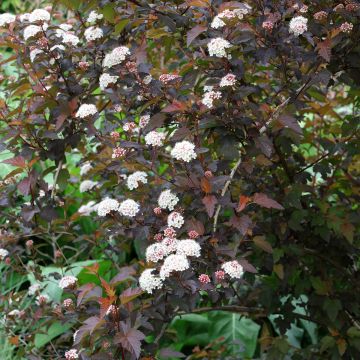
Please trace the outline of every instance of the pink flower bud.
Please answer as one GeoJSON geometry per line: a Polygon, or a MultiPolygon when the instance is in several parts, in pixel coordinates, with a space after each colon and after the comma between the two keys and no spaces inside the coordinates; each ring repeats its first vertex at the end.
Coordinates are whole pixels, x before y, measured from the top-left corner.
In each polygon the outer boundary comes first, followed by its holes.
{"type": "Polygon", "coordinates": [[[192,239],[195,239],[199,237],[199,234],[194,230],[192,230],[188,232],[188,236],[192,239]]]}
{"type": "Polygon", "coordinates": [[[218,282],[222,281],[223,279],[224,281],[225,276],[225,272],[222,270],[217,271],[215,273],[215,277],[218,282]]]}
{"type": "Polygon", "coordinates": [[[209,282],[211,281],[209,276],[206,274],[201,274],[198,279],[199,279],[199,281],[203,284],[211,283],[209,282]]]}

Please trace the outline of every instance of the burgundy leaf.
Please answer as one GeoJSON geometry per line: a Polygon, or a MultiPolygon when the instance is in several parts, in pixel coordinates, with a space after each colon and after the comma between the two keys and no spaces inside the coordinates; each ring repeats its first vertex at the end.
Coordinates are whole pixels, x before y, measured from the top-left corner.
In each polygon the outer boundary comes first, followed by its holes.
{"type": "Polygon", "coordinates": [[[99,317],[94,316],[85,320],[83,325],[78,329],[74,337],[74,345],[78,344],[86,333],[92,334],[94,330],[102,326],[105,322],[104,320],[99,318],[99,317]]]}
{"type": "Polygon", "coordinates": [[[245,259],[243,259],[245,258],[241,259],[240,258],[239,263],[242,265],[243,269],[247,272],[253,273],[257,273],[258,272],[256,268],[245,259]]]}
{"type": "Polygon", "coordinates": [[[206,27],[201,25],[198,25],[196,26],[187,32],[187,46],[191,46],[190,45],[193,41],[196,38],[202,33],[208,29],[206,27]]]}
{"type": "Polygon", "coordinates": [[[202,200],[203,203],[205,207],[209,217],[211,218],[214,214],[215,208],[216,203],[217,205],[217,200],[215,196],[213,195],[206,195],[202,200]]]}
{"type": "Polygon", "coordinates": [[[245,215],[244,215],[240,217],[233,215],[229,222],[227,224],[234,227],[238,230],[239,230],[242,235],[245,235],[247,231],[250,227],[252,225],[252,221],[249,216],[245,215]]]}
{"type": "Polygon", "coordinates": [[[171,358],[183,358],[187,356],[182,353],[177,351],[176,351],[170,348],[164,348],[160,350],[159,355],[160,357],[164,359],[171,358]]]}
{"type": "Polygon", "coordinates": [[[122,292],[120,296],[121,304],[123,304],[123,305],[133,300],[138,297],[143,293],[141,289],[139,288],[129,288],[122,292]]]}
{"type": "Polygon", "coordinates": [[[31,179],[29,177],[25,177],[17,186],[18,190],[24,195],[29,195],[30,191],[31,183],[31,179]]]}
{"type": "Polygon", "coordinates": [[[317,50],[320,56],[328,62],[330,62],[331,54],[331,39],[325,39],[325,40],[318,43],[317,44],[316,50],[317,50]]]}
{"type": "Polygon", "coordinates": [[[145,335],[141,332],[140,331],[130,327],[125,323],[121,322],[122,333],[119,333],[115,336],[114,341],[115,344],[120,344],[137,358],[139,358],[141,350],[141,342],[145,337],[145,335]]]}
{"type": "Polygon", "coordinates": [[[25,159],[21,156],[17,156],[10,159],[4,160],[3,163],[22,168],[24,168],[26,167],[26,163],[25,159]]]}
{"type": "Polygon", "coordinates": [[[131,278],[131,276],[136,274],[136,272],[132,267],[128,266],[129,267],[124,267],[120,269],[120,271],[116,276],[111,279],[110,284],[114,285],[124,281],[125,280],[131,278]]]}
{"type": "Polygon", "coordinates": [[[291,129],[295,132],[299,134],[302,134],[302,130],[298,122],[294,117],[290,115],[284,114],[285,115],[281,115],[278,120],[279,124],[283,127],[287,127],[291,129]]]}
{"type": "Polygon", "coordinates": [[[255,140],[256,146],[262,151],[265,156],[270,157],[273,152],[273,146],[271,140],[266,136],[268,135],[263,134],[263,135],[256,139],[255,140]]]}
{"type": "Polygon", "coordinates": [[[187,108],[186,104],[182,102],[175,100],[173,100],[173,103],[167,106],[163,109],[162,108],[162,112],[168,113],[175,112],[182,112],[186,110],[187,108]]]}
{"type": "Polygon", "coordinates": [[[199,235],[203,235],[205,233],[205,229],[203,223],[193,218],[186,221],[186,227],[188,231],[195,230],[199,235]]]}
{"type": "Polygon", "coordinates": [[[254,196],[253,201],[257,204],[263,207],[268,208],[272,208],[280,210],[282,210],[284,209],[279,203],[272,199],[267,196],[266,194],[262,193],[256,193],[254,196]]]}

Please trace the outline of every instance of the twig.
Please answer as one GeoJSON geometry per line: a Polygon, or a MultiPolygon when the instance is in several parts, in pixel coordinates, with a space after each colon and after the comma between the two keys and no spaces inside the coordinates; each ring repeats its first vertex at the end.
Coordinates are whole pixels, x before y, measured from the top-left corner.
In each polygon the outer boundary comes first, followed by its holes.
{"type": "MultiPolygon", "coordinates": [[[[221,193],[221,197],[223,197],[231,183],[234,176],[241,163],[241,153],[240,156],[236,163],[231,171],[229,179],[228,179],[223,188],[221,193]]],[[[222,207],[220,203],[217,207],[214,217],[213,226],[213,233],[215,233],[217,229],[217,224],[220,211],[222,207]]]]}
{"type": "Polygon", "coordinates": [[[56,192],[56,186],[59,174],[63,164],[63,160],[61,159],[59,162],[58,167],[55,174],[54,182],[52,191],[51,195],[51,199],[54,199],[56,192]]]}

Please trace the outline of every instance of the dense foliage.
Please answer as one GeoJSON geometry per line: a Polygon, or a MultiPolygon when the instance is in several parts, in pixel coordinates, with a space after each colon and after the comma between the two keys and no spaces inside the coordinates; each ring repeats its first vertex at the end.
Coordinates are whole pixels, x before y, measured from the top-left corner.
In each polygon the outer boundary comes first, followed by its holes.
{"type": "Polygon", "coordinates": [[[178,358],[205,359],[255,358],[278,359],[357,359],[360,355],[360,295],[358,210],[359,184],[360,44],[360,4],[348,1],[247,1],[191,0],[183,1],[105,0],[97,1],[63,0],[25,14],[0,14],[0,44],[3,48],[0,107],[1,127],[0,248],[2,329],[13,348],[13,358],[25,359],[174,359],[178,358]]]}

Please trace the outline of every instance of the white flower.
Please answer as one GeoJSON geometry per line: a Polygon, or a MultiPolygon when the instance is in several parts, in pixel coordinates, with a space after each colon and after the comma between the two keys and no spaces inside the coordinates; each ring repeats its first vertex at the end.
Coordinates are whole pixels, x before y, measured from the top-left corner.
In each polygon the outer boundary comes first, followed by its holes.
{"type": "Polygon", "coordinates": [[[118,78],[118,76],[113,76],[107,73],[103,73],[100,77],[99,79],[99,83],[101,90],[105,90],[110,84],[114,84],[117,82],[118,78]]]}
{"type": "Polygon", "coordinates": [[[151,269],[145,269],[140,276],[139,281],[140,288],[150,294],[152,294],[153,290],[161,288],[163,284],[162,281],[159,276],[154,275],[153,272],[156,269],[149,268],[151,269]]]}
{"type": "Polygon", "coordinates": [[[78,209],[78,213],[85,216],[88,216],[93,212],[97,210],[97,206],[95,202],[96,201],[90,201],[85,205],[83,205],[78,209]]]}
{"type": "Polygon", "coordinates": [[[158,146],[162,146],[163,144],[164,138],[165,140],[166,135],[165,133],[161,133],[156,131],[150,131],[145,137],[145,142],[147,145],[151,145],[155,147],[158,146]]]}
{"type": "Polygon", "coordinates": [[[144,128],[149,123],[150,119],[150,115],[146,114],[146,115],[141,116],[139,120],[139,126],[140,128],[144,128]]]}
{"type": "MultiPolygon", "coordinates": [[[[23,13],[25,14],[21,14],[19,18],[20,20],[20,22],[28,21],[30,16],[30,13],[23,13]]],[[[1,18],[1,14],[0,16],[1,18]]]]}
{"type": "Polygon", "coordinates": [[[236,76],[233,74],[229,73],[223,77],[222,78],[220,82],[220,87],[233,86],[236,84],[236,76]]]}
{"type": "Polygon", "coordinates": [[[9,255],[9,253],[6,249],[0,248],[0,260],[2,260],[9,255]]]}
{"type": "Polygon", "coordinates": [[[218,29],[223,27],[227,24],[222,20],[221,19],[219,15],[216,15],[211,24],[211,27],[215,29],[218,29]]]}
{"type": "Polygon", "coordinates": [[[165,244],[159,243],[155,243],[147,247],[146,252],[146,261],[149,262],[153,262],[155,263],[162,259],[166,256],[168,255],[167,252],[166,246],[163,245],[165,244]]]}
{"type": "Polygon", "coordinates": [[[64,24],[60,24],[59,27],[60,29],[64,31],[68,31],[72,29],[72,25],[65,23],[64,24]]]}
{"type": "Polygon", "coordinates": [[[24,30],[23,36],[25,41],[26,41],[30,38],[35,36],[39,33],[43,31],[41,27],[36,25],[28,25],[24,30]]]}
{"type": "Polygon", "coordinates": [[[29,56],[32,63],[33,63],[37,55],[41,54],[44,52],[41,50],[36,48],[32,50],[31,49],[29,56]]]}
{"type": "Polygon", "coordinates": [[[202,101],[203,104],[210,109],[214,106],[213,104],[214,100],[219,99],[221,99],[222,95],[221,92],[215,91],[207,91],[209,92],[205,92],[202,101]]]}
{"type": "Polygon", "coordinates": [[[244,272],[243,267],[235,260],[227,262],[223,264],[222,264],[221,268],[232,278],[235,278],[240,279],[242,276],[244,272]]]}
{"type": "Polygon", "coordinates": [[[68,32],[64,32],[61,34],[62,40],[62,42],[67,45],[76,46],[80,41],[80,39],[75,35],[68,32]]]}
{"type": "Polygon", "coordinates": [[[208,92],[213,91],[214,87],[215,86],[205,85],[203,88],[204,92],[208,92]]]}
{"type": "Polygon", "coordinates": [[[182,215],[180,213],[176,212],[173,212],[169,214],[167,221],[168,226],[171,227],[180,228],[182,227],[184,223],[184,219],[182,215]]]}
{"type": "Polygon", "coordinates": [[[80,171],[80,175],[82,176],[87,174],[92,168],[92,167],[91,163],[87,161],[88,162],[86,162],[81,166],[80,171]]]}
{"type": "Polygon", "coordinates": [[[106,315],[109,315],[107,316],[111,315],[116,316],[117,313],[119,309],[118,307],[114,305],[110,305],[107,311],[106,310],[106,315]]]}
{"type": "Polygon", "coordinates": [[[130,49],[124,46],[121,46],[114,49],[108,54],[105,57],[103,62],[103,66],[106,67],[111,67],[122,63],[125,59],[127,55],[130,55],[130,49]]]}
{"type": "Polygon", "coordinates": [[[48,295],[44,294],[41,294],[36,297],[36,304],[38,305],[42,305],[48,303],[50,299],[48,295]]]}
{"type": "Polygon", "coordinates": [[[174,147],[171,151],[171,156],[176,159],[178,160],[182,160],[186,162],[190,162],[191,160],[196,159],[197,155],[194,150],[196,146],[192,143],[188,141],[184,140],[185,141],[177,142],[174,147]]]}
{"type": "Polygon", "coordinates": [[[60,44],[61,45],[55,45],[50,48],[50,51],[56,51],[54,50],[64,51],[66,50],[64,46],[60,44]]]}
{"type": "Polygon", "coordinates": [[[98,183],[90,180],[85,180],[81,182],[79,189],[81,193],[86,192],[92,189],[99,184],[98,183]]]}
{"type": "Polygon", "coordinates": [[[66,276],[64,276],[61,280],[60,278],[59,284],[58,284],[60,288],[65,289],[71,287],[72,287],[76,284],[78,279],[74,276],[68,275],[66,276]]]}
{"type": "Polygon", "coordinates": [[[95,105],[93,104],[82,104],[78,110],[75,116],[78,118],[85,118],[89,116],[95,115],[97,113],[97,109],[95,105]]]}
{"type": "Polygon", "coordinates": [[[45,22],[50,21],[50,13],[44,9],[36,9],[32,11],[29,16],[29,21],[32,22],[36,22],[40,21],[45,22]]]}
{"type": "Polygon", "coordinates": [[[226,49],[231,47],[232,46],[229,41],[226,40],[222,38],[218,37],[211,40],[208,44],[208,49],[210,56],[223,57],[228,57],[226,53],[226,49]]]}
{"type": "Polygon", "coordinates": [[[29,296],[33,296],[35,294],[39,291],[41,287],[40,284],[34,283],[36,284],[31,285],[28,289],[28,294],[29,296]]]}
{"type": "Polygon", "coordinates": [[[8,313],[8,316],[14,317],[18,317],[19,316],[21,312],[19,310],[15,309],[11,311],[8,313]]]}
{"type": "Polygon", "coordinates": [[[169,190],[164,190],[160,195],[158,199],[158,205],[163,209],[167,209],[171,211],[175,209],[174,208],[178,202],[179,200],[179,198],[169,190]]]}
{"type": "Polygon", "coordinates": [[[240,20],[243,19],[244,15],[248,14],[250,12],[251,8],[251,7],[244,3],[242,8],[240,8],[232,10],[226,9],[222,12],[217,15],[213,20],[211,24],[211,27],[215,29],[221,28],[227,24],[222,20],[226,19],[231,20],[229,19],[234,19],[236,18],[240,20]]]}
{"type": "Polygon", "coordinates": [[[102,217],[107,215],[108,214],[112,211],[117,211],[119,208],[119,203],[117,200],[108,198],[106,198],[100,202],[97,207],[97,211],[98,215],[102,217]]]}
{"type": "Polygon", "coordinates": [[[103,36],[103,31],[101,28],[97,27],[89,27],[89,28],[85,30],[84,35],[86,39],[88,42],[98,40],[96,39],[101,39],[103,36]]]}
{"type": "Polygon", "coordinates": [[[176,251],[179,240],[178,240],[175,238],[173,238],[167,237],[163,239],[161,243],[164,246],[165,250],[165,256],[167,256],[172,253],[176,251]]]}
{"type": "Polygon", "coordinates": [[[302,16],[297,16],[293,18],[292,18],[289,24],[289,31],[295,35],[296,36],[298,36],[302,34],[307,31],[307,25],[308,19],[302,16]]]}
{"type": "Polygon", "coordinates": [[[148,183],[147,182],[147,173],[146,173],[142,171],[138,171],[128,176],[127,181],[127,185],[130,191],[131,190],[138,188],[140,182],[144,184],[148,183]]]}
{"type": "Polygon", "coordinates": [[[200,257],[201,247],[195,240],[189,239],[185,239],[187,240],[182,240],[178,241],[177,246],[176,253],[181,255],[195,257],[200,257]]]}
{"type": "Polygon", "coordinates": [[[87,19],[87,22],[92,23],[97,22],[95,21],[100,20],[104,17],[103,16],[102,14],[99,14],[95,11],[91,11],[87,19]]]}
{"type": "Polygon", "coordinates": [[[143,78],[143,82],[145,85],[149,85],[153,79],[151,75],[147,75],[143,78]]]}
{"type": "Polygon", "coordinates": [[[160,278],[164,280],[166,278],[170,276],[172,272],[178,271],[182,271],[187,270],[190,266],[190,264],[188,260],[185,255],[172,254],[167,257],[164,262],[160,270],[160,278]]]}
{"type": "Polygon", "coordinates": [[[121,215],[129,217],[135,217],[138,212],[139,212],[140,208],[139,204],[135,202],[135,201],[131,199],[128,199],[119,204],[119,208],[118,210],[121,215]]]}
{"type": "Polygon", "coordinates": [[[78,353],[76,349],[72,349],[70,350],[66,352],[65,351],[65,356],[66,360],[74,360],[79,358],[79,357],[78,353]]]}
{"type": "Polygon", "coordinates": [[[3,13],[5,14],[0,14],[0,27],[4,27],[4,26],[13,22],[16,20],[16,16],[12,14],[8,13],[3,13]]]}

